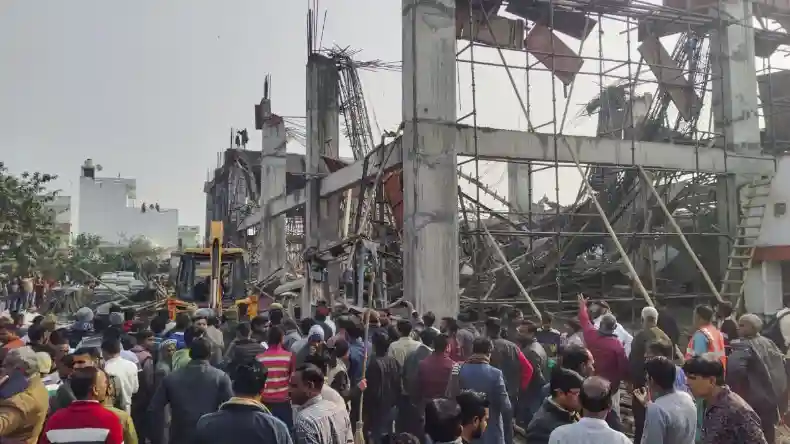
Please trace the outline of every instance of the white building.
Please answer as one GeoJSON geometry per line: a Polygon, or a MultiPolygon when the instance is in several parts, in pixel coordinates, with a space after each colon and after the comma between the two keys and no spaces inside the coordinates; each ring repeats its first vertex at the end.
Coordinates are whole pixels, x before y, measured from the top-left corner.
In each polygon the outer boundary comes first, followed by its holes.
{"type": "Polygon", "coordinates": [[[57,196],[51,201],[44,205],[53,212],[54,220],[57,230],[61,237],[60,248],[64,248],[68,246],[71,238],[72,226],[71,197],[69,196],[57,196]]]}
{"type": "Polygon", "coordinates": [[[200,226],[180,225],[178,228],[178,236],[179,248],[196,248],[201,246],[200,230],[200,226]]]}
{"type": "Polygon", "coordinates": [[[172,248],[178,246],[178,213],[176,209],[155,208],[155,203],[136,203],[136,180],[124,178],[96,177],[97,168],[91,159],[87,159],[83,165],[79,188],[78,226],[79,233],[98,235],[105,244],[124,244],[133,238],[143,237],[151,241],[154,245],[164,248],[172,248]],[[143,210],[142,205],[147,206],[143,210]]]}

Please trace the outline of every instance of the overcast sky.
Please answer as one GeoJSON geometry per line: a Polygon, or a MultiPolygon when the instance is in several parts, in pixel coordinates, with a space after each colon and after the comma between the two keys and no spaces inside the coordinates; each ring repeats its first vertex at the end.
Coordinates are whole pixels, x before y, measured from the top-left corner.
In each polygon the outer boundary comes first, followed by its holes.
{"type": "MultiPolygon", "coordinates": [[[[272,74],[274,111],[284,115],[304,116],[306,29],[306,1],[242,0],[117,1],[99,0],[44,1],[4,0],[0,18],[0,157],[13,171],[36,170],[59,174],[58,186],[68,194],[76,194],[81,162],[88,157],[104,167],[100,175],[138,178],[138,199],[180,209],[181,224],[203,224],[205,203],[202,187],[208,169],[216,164],[217,152],[228,147],[229,127],[250,128],[253,147],[260,147],[260,136],[254,129],[253,105],[261,99],[265,74],[272,74]]],[[[400,1],[332,0],[324,35],[324,45],[336,42],[366,49],[359,57],[400,60],[400,1]]],[[[367,92],[380,121],[395,125],[400,111],[383,105],[390,102],[400,105],[400,90],[376,86],[376,77],[397,82],[399,73],[375,75],[367,92]]]]}
{"type": "MultiPolygon", "coordinates": [[[[288,116],[304,116],[307,0],[157,0],[118,1],[114,0],[4,0],[0,18],[0,157],[13,171],[36,170],[60,175],[57,185],[67,194],[76,195],[81,162],[88,157],[104,167],[101,175],[137,178],[139,200],[180,209],[180,224],[204,224],[205,199],[202,188],[208,170],[216,165],[217,153],[228,147],[229,127],[250,128],[252,149],[260,149],[260,134],[254,130],[253,105],[261,99],[265,74],[273,76],[273,112],[288,116]]],[[[361,49],[358,60],[401,60],[401,0],[322,0],[320,7],[328,12],[323,33],[323,46],[341,45],[361,49]]],[[[573,89],[564,90],[559,82],[552,83],[548,73],[532,73],[529,99],[534,126],[552,121],[552,93],[556,98],[557,126],[566,133],[593,135],[596,118],[581,117],[581,106],[598,93],[600,85],[615,82],[595,76],[578,77],[573,89]],[[567,96],[569,104],[565,123],[561,123],[567,96]]],[[[477,67],[479,125],[526,129],[526,122],[504,68],[477,67]]],[[[383,129],[394,129],[400,121],[400,72],[362,73],[365,93],[377,124],[383,129]]],[[[544,194],[566,202],[576,197],[578,181],[576,172],[568,168],[556,183],[551,172],[544,172],[535,185],[535,202],[544,194]]],[[[623,23],[609,23],[601,37],[606,57],[631,55],[637,62],[636,41],[627,46],[623,23]]],[[[469,64],[459,64],[459,116],[468,113],[471,105],[469,64]]],[[[480,174],[506,194],[504,168],[482,164],[480,174]]],[[[584,55],[599,55],[598,31],[583,44],[584,55]]],[[[621,76],[634,72],[626,66],[609,61],[602,66],[621,76]]],[[[523,97],[527,98],[525,71],[516,71],[514,77],[523,97]]],[[[477,50],[476,57],[500,62],[494,50],[477,50]]],[[[509,62],[524,65],[524,53],[508,53],[509,62]]],[[[598,62],[587,61],[584,70],[598,72],[598,62]]],[[[565,39],[576,52],[581,42],[565,39]]],[[[289,150],[303,149],[291,143],[289,150]]],[[[540,129],[550,133],[551,124],[540,129]]]]}

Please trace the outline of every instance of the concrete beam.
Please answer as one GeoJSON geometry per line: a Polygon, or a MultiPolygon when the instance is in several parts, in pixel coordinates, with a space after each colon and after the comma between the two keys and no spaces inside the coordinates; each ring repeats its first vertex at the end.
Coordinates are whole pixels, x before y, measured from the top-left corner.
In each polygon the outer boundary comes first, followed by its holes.
{"type": "MultiPolygon", "coordinates": [[[[493,160],[520,160],[574,162],[568,150],[569,144],[580,163],[585,164],[619,166],[640,165],[646,168],[672,169],[686,171],[696,171],[714,173],[741,173],[745,174],[773,172],[775,168],[775,158],[758,154],[750,155],[727,153],[718,148],[696,147],[689,145],[653,142],[637,142],[582,136],[556,136],[556,158],[555,155],[555,140],[552,134],[485,128],[478,127],[477,132],[479,158],[493,160]]],[[[471,126],[421,122],[420,125],[432,127],[443,126],[445,131],[455,131],[457,155],[473,156],[475,132],[471,126]]]]}
{"type": "MultiPolygon", "coordinates": [[[[724,174],[763,174],[775,171],[775,160],[772,156],[738,154],[720,149],[659,142],[638,142],[582,136],[557,136],[557,154],[555,158],[555,142],[552,134],[478,127],[478,151],[480,158],[489,160],[516,161],[574,162],[565,144],[570,145],[580,162],[584,164],[616,166],[640,165],[647,169],[656,168],[724,174]]],[[[362,179],[364,160],[353,164],[321,179],[320,193],[323,198],[343,191],[357,184],[362,179]]],[[[420,132],[436,130],[454,132],[457,156],[474,156],[474,130],[471,126],[421,121],[418,125],[420,132]]],[[[274,200],[270,203],[272,215],[281,214],[305,204],[304,190],[300,190],[274,200]]],[[[399,138],[384,167],[385,171],[400,167],[403,155],[399,138]]],[[[261,213],[248,216],[242,225],[243,230],[261,221],[261,213]]],[[[380,167],[371,161],[366,178],[372,179],[380,167]]],[[[407,133],[402,137],[412,137],[407,133]]]]}
{"type": "MultiPolygon", "coordinates": [[[[362,181],[365,161],[361,160],[324,177],[320,181],[320,194],[322,198],[337,194],[357,185],[362,181]]],[[[368,155],[369,163],[364,179],[373,180],[381,167],[377,162],[378,157],[377,150],[393,150],[383,167],[385,172],[393,170],[400,167],[402,159],[400,138],[389,145],[375,149],[368,155]]],[[[269,204],[272,217],[281,214],[293,209],[303,206],[306,201],[306,189],[299,189],[288,194],[274,199],[269,204]]],[[[264,212],[260,211],[258,213],[247,216],[241,225],[242,229],[246,229],[259,223],[264,212]]]]}

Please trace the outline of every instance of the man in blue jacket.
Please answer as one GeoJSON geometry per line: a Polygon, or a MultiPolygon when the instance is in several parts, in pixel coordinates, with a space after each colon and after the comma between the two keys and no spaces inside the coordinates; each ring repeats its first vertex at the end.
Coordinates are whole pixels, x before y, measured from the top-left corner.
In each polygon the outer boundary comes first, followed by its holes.
{"type": "Polygon", "coordinates": [[[241,364],[237,364],[229,369],[233,382],[232,386],[235,396],[220,406],[219,411],[202,416],[197,424],[196,444],[222,444],[251,443],[292,444],[292,440],[287,427],[284,422],[272,415],[266,407],[260,401],[260,394],[263,390],[267,377],[266,367],[259,365],[254,359],[241,364]]]}

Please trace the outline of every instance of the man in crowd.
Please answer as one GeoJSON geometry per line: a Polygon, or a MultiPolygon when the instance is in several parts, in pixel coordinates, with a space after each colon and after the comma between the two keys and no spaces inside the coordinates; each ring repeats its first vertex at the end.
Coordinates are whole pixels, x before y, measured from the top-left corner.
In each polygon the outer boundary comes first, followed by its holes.
{"type": "Polygon", "coordinates": [[[324,376],[318,368],[312,365],[306,365],[297,368],[290,378],[290,395],[292,402],[297,408],[294,419],[294,435],[296,444],[352,444],[354,440],[350,419],[347,412],[338,408],[328,400],[323,399],[321,393],[324,382],[324,376]]]}
{"type": "Polygon", "coordinates": [[[697,442],[704,444],[767,444],[762,428],[759,416],[744,400],[725,385],[725,368],[719,355],[706,353],[700,356],[695,356],[688,360],[683,366],[692,395],[705,401],[705,408],[700,437],[697,442]]]}
{"type": "Polygon", "coordinates": [[[535,339],[539,329],[537,325],[527,320],[522,322],[518,330],[518,339],[521,350],[525,357],[530,363],[533,370],[533,374],[529,384],[519,395],[519,402],[515,410],[516,423],[524,429],[530,422],[533,415],[540,408],[542,401],[546,398],[542,396],[543,387],[546,383],[546,378],[550,377],[548,365],[548,356],[542,344],[535,339]]]}
{"type": "Polygon", "coordinates": [[[487,427],[489,412],[489,404],[484,394],[470,391],[464,391],[455,398],[461,410],[461,435],[463,444],[469,444],[475,440],[481,439],[483,434],[487,427]]]}
{"type": "Polygon", "coordinates": [[[732,304],[728,301],[724,301],[716,304],[716,327],[722,334],[725,343],[725,347],[729,347],[730,343],[734,340],[738,339],[738,324],[734,317],[732,304]]]}
{"type": "Polygon", "coordinates": [[[460,369],[458,376],[460,390],[471,390],[485,394],[490,403],[490,422],[484,434],[484,440],[486,444],[513,444],[512,411],[512,407],[505,384],[502,371],[490,365],[491,354],[493,349],[493,344],[489,338],[479,337],[474,340],[472,348],[472,354],[460,369]]]}
{"type": "Polygon", "coordinates": [[[491,355],[491,365],[502,371],[508,393],[513,409],[516,410],[518,403],[518,396],[521,390],[525,389],[530,384],[534,371],[532,365],[523,354],[517,345],[510,341],[501,337],[502,329],[500,319],[493,317],[489,317],[486,321],[486,334],[490,338],[493,345],[493,349],[491,355]]]}
{"type": "Polygon", "coordinates": [[[609,427],[605,419],[612,406],[612,395],[613,389],[609,381],[600,377],[594,376],[586,379],[582,385],[580,396],[582,411],[582,418],[576,423],[560,426],[551,433],[548,444],[575,444],[579,443],[592,444],[631,444],[631,440],[622,433],[609,427]]]}
{"type": "Polygon", "coordinates": [[[123,432],[124,444],[138,444],[138,442],[145,442],[138,439],[138,434],[131,415],[125,411],[113,406],[113,397],[117,396],[112,385],[112,380],[105,370],[97,367],[98,371],[96,378],[96,387],[97,389],[96,400],[107,409],[116,415],[121,423],[123,432]]]}
{"type": "Polygon", "coordinates": [[[399,338],[389,346],[388,354],[394,358],[402,368],[403,365],[407,356],[416,350],[420,346],[420,342],[415,340],[411,337],[412,325],[408,320],[399,320],[397,323],[397,329],[399,336],[399,338]]]}
{"type": "Polygon", "coordinates": [[[118,383],[120,406],[126,413],[131,413],[131,404],[133,395],[139,390],[138,369],[137,365],[121,357],[121,344],[120,340],[111,336],[104,339],[101,348],[105,362],[104,367],[108,374],[116,379],[118,383]]]}
{"type": "Polygon", "coordinates": [[[71,444],[79,442],[89,444],[124,444],[122,423],[115,414],[106,408],[99,402],[100,393],[108,388],[100,386],[99,369],[92,367],[84,367],[74,371],[70,379],[71,389],[77,399],[68,406],[54,413],[47,423],[38,442],[42,444],[71,444]]]}
{"type": "Polygon", "coordinates": [[[227,347],[223,361],[225,366],[229,368],[255,359],[255,357],[266,350],[259,341],[256,341],[251,338],[251,331],[250,324],[246,322],[241,322],[236,327],[236,337],[227,347]]]}
{"type": "MultiPolygon", "coordinates": [[[[420,364],[433,353],[433,349],[436,345],[434,340],[439,336],[435,331],[427,329],[419,333],[422,340],[417,349],[408,355],[401,370],[403,383],[403,404],[399,406],[396,430],[410,433],[416,436],[422,435],[424,410],[423,395],[420,389],[420,364]]],[[[445,335],[444,349],[447,346],[445,335]]]]}
{"type": "Polygon", "coordinates": [[[363,394],[364,398],[364,408],[363,415],[367,435],[375,442],[379,442],[384,435],[391,433],[396,413],[396,403],[400,400],[401,390],[401,367],[396,358],[388,354],[389,340],[387,334],[381,331],[374,334],[372,338],[374,355],[368,366],[366,374],[366,388],[363,394]]]}
{"type": "Polygon", "coordinates": [[[233,395],[230,378],[222,371],[211,366],[208,361],[211,355],[211,342],[206,338],[195,338],[189,348],[191,359],[187,365],[170,373],[158,387],[150,403],[149,410],[152,423],[157,429],[154,436],[163,436],[157,432],[164,427],[162,419],[165,418],[165,406],[169,405],[171,411],[170,444],[190,444],[194,442],[196,424],[202,415],[216,411],[220,405],[229,400],[233,395]]]}
{"type": "MultiPolygon", "coordinates": [[[[593,323],[596,329],[600,329],[601,324],[605,316],[608,315],[614,318],[614,316],[607,302],[603,301],[594,301],[590,306],[590,314],[593,318],[593,323]]],[[[626,355],[630,354],[633,337],[622,325],[617,322],[615,317],[615,326],[612,333],[619,339],[625,351],[626,355]]]]}
{"type": "Polygon", "coordinates": [[[726,383],[751,406],[760,418],[764,434],[769,443],[775,442],[775,426],[779,420],[777,412],[785,407],[787,383],[784,355],[770,339],[761,335],[762,325],[761,319],[752,313],[740,316],[738,330],[740,338],[731,342],[732,352],[727,361],[726,376],[726,383]]]}
{"type": "MultiPolygon", "coordinates": [[[[595,362],[593,356],[587,348],[580,346],[566,346],[562,351],[559,358],[559,362],[562,368],[573,370],[580,374],[584,378],[595,375],[595,362]]],[[[620,417],[610,408],[605,420],[613,430],[622,431],[620,417]]],[[[551,396],[549,384],[544,387],[544,392],[546,396],[551,396]]]]}
{"type": "MultiPolygon", "coordinates": [[[[671,343],[669,338],[657,326],[659,316],[657,310],[652,307],[648,306],[643,308],[641,313],[642,329],[635,336],[632,343],[631,353],[629,357],[630,365],[630,370],[629,381],[634,389],[645,387],[646,381],[644,368],[648,345],[655,342],[662,342],[671,343]]],[[[641,442],[641,437],[645,419],[645,406],[640,403],[633,403],[632,408],[634,419],[634,439],[637,443],[641,442]]]]}
{"type": "Polygon", "coordinates": [[[541,344],[548,358],[553,360],[557,357],[562,340],[562,335],[557,329],[553,328],[553,322],[554,318],[551,313],[546,312],[542,314],[540,321],[540,326],[535,333],[535,338],[538,343],[541,344]]]}
{"type": "Polygon", "coordinates": [[[4,376],[0,380],[0,442],[19,442],[29,444],[35,443],[44,424],[49,404],[49,396],[46,388],[41,380],[39,368],[39,362],[34,351],[28,347],[21,347],[10,350],[2,364],[4,376]]]}
{"type": "Polygon", "coordinates": [[[647,376],[647,388],[642,388],[633,393],[637,400],[634,404],[646,405],[646,410],[643,433],[640,434],[640,443],[645,444],[662,444],[666,443],[681,444],[693,444],[695,439],[697,416],[696,406],[690,395],[675,389],[676,369],[675,364],[665,357],[655,357],[649,359],[644,366],[647,376]],[[648,399],[648,393],[652,399],[648,399]]]}
{"type": "Polygon", "coordinates": [[[457,401],[453,399],[437,398],[428,402],[425,413],[426,421],[425,432],[431,439],[434,444],[442,444],[457,443],[462,434],[462,411],[457,401]]]}
{"type": "Polygon", "coordinates": [[[291,352],[283,348],[284,332],[281,326],[273,326],[269,329],[267,342],[269,346],[263,353],[259,354],[256,358],[267,370],[268,375],[266,384],[262,394],[262,401],[273,414],[291,428],[293,423],[293,414],[288,394],[289,380],[294,367],[294,358],[291,352]]]}
{"type": "MultiPolygon", "coordinates": [[[[670,343],[658,342],[654,342],[650,344],[649,343],[646,355],[646,359],[650,359],[656,357],[663,357],[671,361],[672,361],[675,354],[673,345],[670,343]]],[[[675,365],[676,371],[676,375],[674,385],[675,391],[690,393],[686,382],[685,374],[680,366],[675,365]]]]}
{"type": "Polygon", "coordinates": [[[270,413],[268,409],[260,402],[260,394],[264,389],[267,379],[267,372],[265,367],[259,365],[253,360],[249,360],[245,363],[233,364],[229,369],[233,391],[235,396],[220,406],[218,411],[204,415],[198,420],[195,444],[227,444],[250,443],[292,444],[288,426],[270,413]]]}
{"type": "Polygon", "coordinates": [[[605,314],[600,317],[599,327],[596,329],[590,319],[586,305],[586,301],[583,296],[579,294],[579,320],[583,330],[585,343],[596,363],[595,374],[611,382],[613,388],[611,409],[620,417],[620,384],[628,375],[628,369],[629,365],[625,350],[615,331],[619,325],[611,314],[605,314]]]}
{"type": "Polygon", "coordinates": [[[157,350],[154,344],[154,335],[152,331],[146,329],[134,333],[137,343],[130,349],[138,358],[140,370],[138,374],[138,391],[132,398],[132,416],[134,420],[139,439],[145,444],[148,434],[147,414],[148,406],[155,390],[155,365],[154,354],[157,350]]]}
{"type": "Polygon", "coordinates": [[[580,418],[578,413],[581,408],[579,398],[580,391],[584,380],[582,376],[572,370],[564,368],[555,368],[551,375],[550,384],[551,395],[543,400],[542,404],[529,423],[526,430],[526,444],[547,444],[552,431],[560,426],[577,422],[580,418]]]}
{"type": "Polygon", "coordinates": [[[720,331],[712,324],[714,312],[708,305],[698,305],[694,311],[694,323],[696,330],[689,342],[686,350],[685,359],[688,360],[694,356],[698,356],[708,353],[712,353],[719,358],[726,369],[726,359],[724,338],[720,331]]]}

